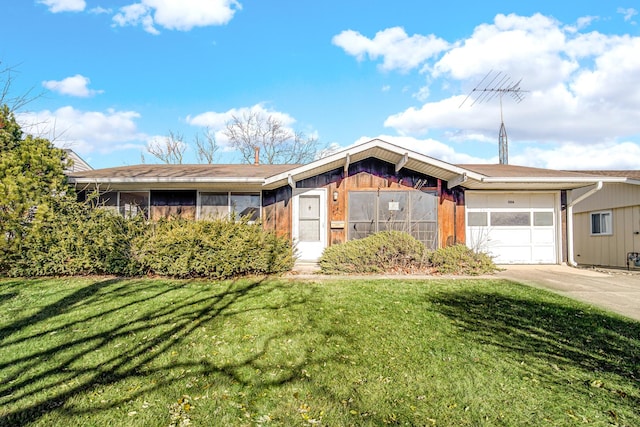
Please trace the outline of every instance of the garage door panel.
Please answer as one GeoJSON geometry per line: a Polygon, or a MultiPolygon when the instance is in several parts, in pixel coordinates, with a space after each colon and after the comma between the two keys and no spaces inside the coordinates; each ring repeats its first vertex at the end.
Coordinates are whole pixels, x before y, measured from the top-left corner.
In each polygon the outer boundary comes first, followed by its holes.
{"type": "Polygon", "coordinates": [[[540,229],[534,228],[532,231],[532,240],[531,238],[533,244],[544,244],[553,247],[555,240],[555,231],[552,229],[540,229]]]}
{"type": "Polygon", "coordinates": [[[556,219],[558,194],[554,192],[544,193],[479,193],[469,192],[466,196],[467,228],[467,244],[472,248],[490,253],[497,264],[510,264],[557,263],[557,244],[558,225],[556,219]]]}
{"type": "Polygon", "coordinates": [[[532,246],[532,261],[536,263],[555,263],[555,245],[540,245],[538,246],[532,246]]]}
{"type": "Polygon", "coordinates": [[[530,246],[503,246],[501,247],[492,247],[490,250],[490,255],[494,258],[494,262],[498,264],[507,264],[530,263],[532,255],[530,246]]]}
{"type": "Polygon", "coordinates": [[[498,228],[494,227],[493,229],[489,229],[490,242],[495,246],[495,244],[513,245],[520,243],[528,245],[531,240],[531,234],[529,229],[507,228],[498,228]]]}

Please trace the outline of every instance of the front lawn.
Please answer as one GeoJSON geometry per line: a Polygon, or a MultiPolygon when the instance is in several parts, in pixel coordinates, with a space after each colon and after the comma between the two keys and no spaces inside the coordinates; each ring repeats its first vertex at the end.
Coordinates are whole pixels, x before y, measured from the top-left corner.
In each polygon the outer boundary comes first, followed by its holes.
{"type": "Polygon", "coordinates": [[[70,279],[0,280],[0,425],[149,426],[190,425],[201,426],[417,425],[454,426],[511,426],[640,425],[640,324],[540,290],[500,280],[406,280],[400,279],[291,281],[284,279],[260,279],[220,282],[153,279],[77,278],[70,279]]]}

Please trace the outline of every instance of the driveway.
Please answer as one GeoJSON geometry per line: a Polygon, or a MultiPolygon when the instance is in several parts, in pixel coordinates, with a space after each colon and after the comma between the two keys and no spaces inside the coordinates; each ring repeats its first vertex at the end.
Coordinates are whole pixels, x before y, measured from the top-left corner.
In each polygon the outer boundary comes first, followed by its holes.
{"type": "Polygon", "coordinates": [[[521,283],[551,290],[555,292],[629,317],[636,320],[640,321],[640,274],[636,272],[627,272],[623,270],[596,270],[580,268],[574,268],[564,265],[501,265],[505,270],[498,273],[498,277],[521,283]]]}

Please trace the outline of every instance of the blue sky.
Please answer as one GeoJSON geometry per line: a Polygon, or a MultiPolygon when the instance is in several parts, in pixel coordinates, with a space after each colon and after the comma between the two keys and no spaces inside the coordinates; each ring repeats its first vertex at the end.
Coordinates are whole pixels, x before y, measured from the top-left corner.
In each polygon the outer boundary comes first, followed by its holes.
{"type": "MultiPolygon", "coordinates": [[[[461,102],[487,73],[500,73],[521,81],[524,99],[520,104],[504,96],[503,115],[509,138],[509,163],[560,169],[637,169],[640,162],[640,9],[638,0],[565,2],[551,1],[397,1],[168,0],[2,0],[0,68],[12,67],[12,94],[19,94],[31,89],[44,94],[22,109],[18,117],[28,131],[49,137],[58,145],[74,149],[95,168],[146,163],[156,162],[144,147],[172,132],[182,134],[187,142],[206,128],[215,133],[221,148],[218,163],[237,163],[241,158],[227,146],[222,130],[229,117],[255,108],[277,116],[287,125],[315,136],[326,146],[344,147],[376,137],[452,163],[498,163],[499,100],[483,103],[461,102]]],[[[185,162],[196,162],[194,152],[187,152],[185,162]]]]}

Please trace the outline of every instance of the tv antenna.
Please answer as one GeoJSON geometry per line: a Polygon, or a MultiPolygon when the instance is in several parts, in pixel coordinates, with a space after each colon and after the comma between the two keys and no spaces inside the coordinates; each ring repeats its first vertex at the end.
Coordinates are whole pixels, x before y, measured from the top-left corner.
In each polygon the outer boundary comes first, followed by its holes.
{"type": "Polygon", "coordinates": [[[467,96],[460,105],[461,108],[469,98],[473,99],[471,106],[477,103],[482,103],[489,102],[498,96],[500,103],[500,114],[501,124],[499,132],[499,164],[508,164],[508,139],[503,117],[503,110],[502,101],[503,95],[508,94],[519,104],[524,98],[523,93],[528,91],[525,91],[520,88],[521,79],[516,82],[503,72],[495,72],[491,69],[478,84],[467,96]]]}

